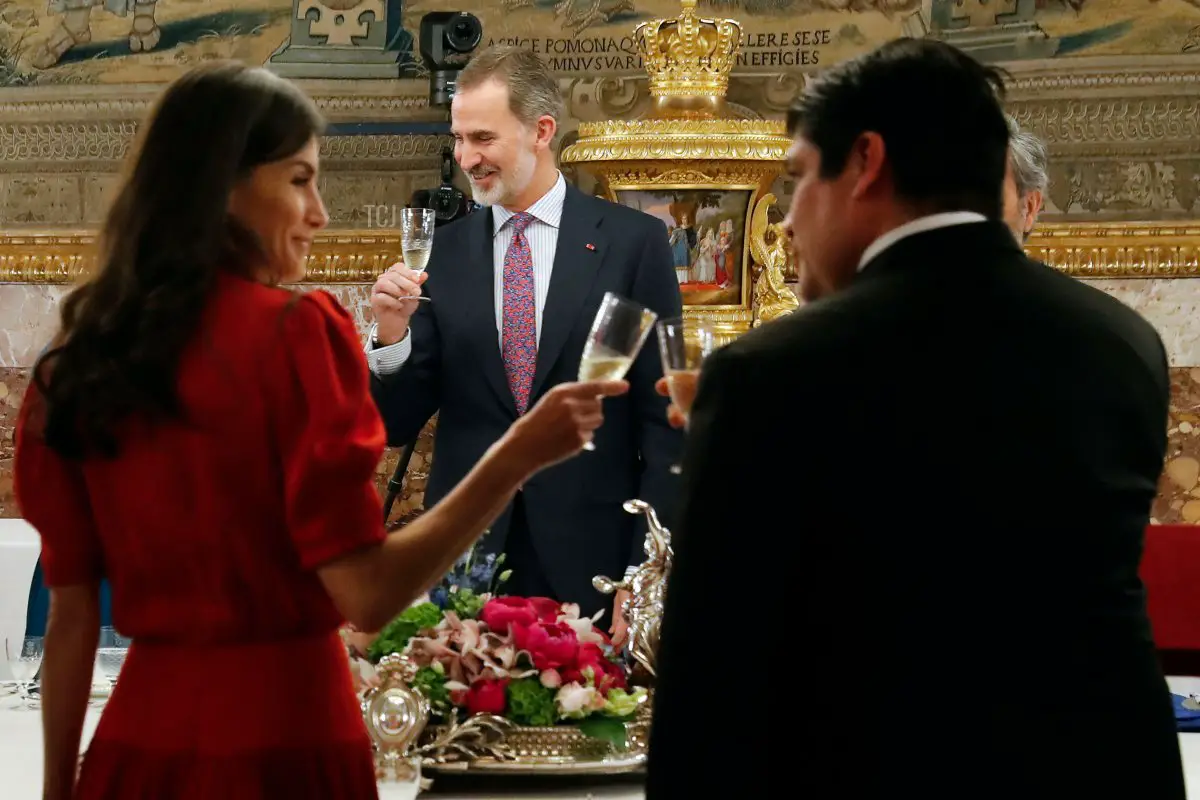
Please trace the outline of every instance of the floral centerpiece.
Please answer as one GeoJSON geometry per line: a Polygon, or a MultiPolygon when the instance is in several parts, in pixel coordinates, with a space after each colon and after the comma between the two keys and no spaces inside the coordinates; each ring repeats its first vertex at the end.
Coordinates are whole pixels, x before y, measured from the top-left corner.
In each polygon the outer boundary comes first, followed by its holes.
{"type": "Polygon", "coordinates": [[[362,682],[372,684],[372,666],[391,654],[404,655],[417,669],[411,685],[427,698],[433,724],[456,723],[474,715],[489,714],[504,718],[517,725],[541,727],[571,724],[589,736],[605,739],[622,749],[626,741],[625,723],[633,719],[646,696],[646,689],[630,687],[628,667],[605,633],[574,604],[562,604],[548,598],[509,596],[498,591],[510,573],[498,571],[504,559],[491,557],[478,564],[462,563],[425,601],[410,607],[384,628],[364,650],[351,647],[362,682]]]}

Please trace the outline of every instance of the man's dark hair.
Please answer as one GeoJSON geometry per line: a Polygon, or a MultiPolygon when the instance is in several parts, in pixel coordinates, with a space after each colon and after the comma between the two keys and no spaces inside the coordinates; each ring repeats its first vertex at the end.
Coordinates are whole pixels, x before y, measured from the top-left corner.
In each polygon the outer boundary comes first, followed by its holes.
{"type": "Polygon", "coordinates": [[[858,58],[839,64],[813,83],[789,110],[787,124],[790,135],[803,137],[820,151],[822,179],[841,175],[855,141],[866,131],[882,136],[898,196],[926,213],[969,209],[996,220],[1002,215],[1002,187],[1006,170],[1009,131],[1002,107],[1004,84],[1001,71],[983,65],[953,46],[930,40],[896,39],[858,58]]]}

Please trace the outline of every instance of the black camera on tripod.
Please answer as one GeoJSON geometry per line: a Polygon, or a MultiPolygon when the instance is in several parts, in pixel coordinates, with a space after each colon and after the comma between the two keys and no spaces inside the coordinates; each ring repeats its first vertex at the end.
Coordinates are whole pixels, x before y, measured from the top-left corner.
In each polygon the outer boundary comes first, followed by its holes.
{"type": "Polygon", "coordinates": [[[483,26],[478,18],[469,13],[444,11],[425,14],[421,20],[419,34],[419,49],[424,65],[430,72],[430,106],[449,106],[453,98],[455,83],[458,74],[482,42],[483,26]]]}
{"type": "Polygon", "coordinates": [[[441,171],[441,185],[435,188],[414,191],[410,205],[414,207],[431,209],[435,211],[435,226],[440,227],[467,215],[476,209],[477,205],[463,192],[453,184],[454,166],[453,151],[452,147],[445,147],[442,152],[441,171]]]}

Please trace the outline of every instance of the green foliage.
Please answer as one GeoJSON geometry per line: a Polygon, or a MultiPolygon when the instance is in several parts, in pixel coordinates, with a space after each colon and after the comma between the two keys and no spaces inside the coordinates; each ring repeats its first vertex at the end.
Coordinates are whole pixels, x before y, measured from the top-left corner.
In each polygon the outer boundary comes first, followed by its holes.
{"type": "Polygon", "coordinates": [[[555,700],[555,691],[542,685],[538,678],[532,677],[510,682],[507,687],[508,710],[507,717],[517,724],[532,726],[548,726],[556,724],[558,715],[555,700]]]}
{"type": "Polygon", "coordinates": [[[578,728],[586,735],[611,742],[618,751],[624,751],[628,748],[627,733],[625,726],[625,720],[613,717],[596,715],[586,718],[577,723],[578,728]]]}
{"type": "Polygon", "coordinates": [[[368,650],[368,660],[377,664],[383,657],[403,651],[411,638],[421,631],[436,626],[443,618],[443,611],[432,603],[423,603],[408,608],[384,628],[368,650]]]}
{"type": "Polygon", "coordinates": [[[447,595],[448,610],[452,611],[461,619],[473,619],[477,618],[486,602],[486,597],[476,593],[470,589],[454,589],[447,595]]]}
{"type": "Polygon", "coordinates": [[[449,691],[446,687],[447,680],[443,670],[439,669],[440,663],[435,666],[429,666],[423,667],[418,670],[412,683],[413,687],[422,693],[429,702],[432,710],[443,714],[451,708],[449,691]]]}

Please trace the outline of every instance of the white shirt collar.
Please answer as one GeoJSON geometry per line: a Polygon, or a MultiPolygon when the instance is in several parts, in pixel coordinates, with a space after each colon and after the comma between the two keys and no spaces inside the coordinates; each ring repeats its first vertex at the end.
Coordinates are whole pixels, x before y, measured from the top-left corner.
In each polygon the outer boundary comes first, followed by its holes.
{"type": "MultiPolygon", "coordinates": [[[[550,190],[528,208],[527,213],[531,214],[534,218],[555,228],[559,227],[561,219],[566,192],[566,184],[562,173],[558,171],[558,178],[550,190]]],[[[499,232],[505,224],[515,213],[499,205],[492,206],[493,230],[493,235],[499,232]]]]}
{"type": "Polygon", "coordinates": [[[862,254],[858,267],[859,272],[871,261],[897,242],[906,237],[915,234],[945,227],[986,221],[986,217],[979,213],[967,211],[955,211],[938,213],[914,219],[887,232],[876,239],[862,254]]]}

